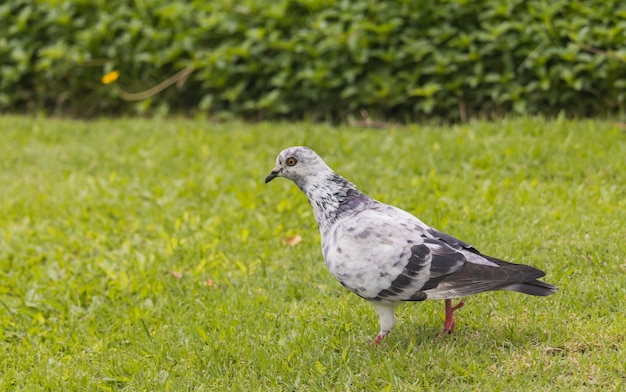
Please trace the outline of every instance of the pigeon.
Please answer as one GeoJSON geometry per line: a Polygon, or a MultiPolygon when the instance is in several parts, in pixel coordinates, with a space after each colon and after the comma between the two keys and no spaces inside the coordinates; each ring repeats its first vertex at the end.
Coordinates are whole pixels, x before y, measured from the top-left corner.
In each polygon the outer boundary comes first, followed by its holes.
{"type": "Polygon", "coordinates": [[[535,267],[507,262],[481,253],[471,245],[425,224],[418,218],[403,210],[376,200],[359,191],[355,185],[333,171],[316,152],[304,146],[286,148],[278,155],[275,166],[264,182],[268,183],[279,176],[292,180],[306,196],[312,208],[321,236],[322,253],[328,270],[344,287],[373,304],[380,318],[380,331],[371,343],[378,344],[390,333],[395,324],[395,307],[401,303],[408,301],[445,300],[444,328],[439,336],[453,333],[456,325],[454,312],[464,305],[463,297],[494,290],[506,290],[537,296],[546,296],[557,292],[557,287],[539,280],[545,273],[535,267]],[[460,299],[460,303],[453,305],[452,299],[460,299]]]}

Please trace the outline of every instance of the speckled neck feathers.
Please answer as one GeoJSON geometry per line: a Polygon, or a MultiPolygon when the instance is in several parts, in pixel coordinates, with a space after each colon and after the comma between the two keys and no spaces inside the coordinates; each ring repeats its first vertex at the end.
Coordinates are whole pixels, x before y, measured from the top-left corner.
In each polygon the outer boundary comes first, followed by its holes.
{"type": "Polygon", "coordinates": [[[373,200],[356,189],[356,186],[329,168],[328,169],[314,176],[309,176],[305,178],[299,178],[294,181],[307,197],[312,208],[319,228],[323,230],[327,228],[345,213],[349,211],[353,211],[365,208],[373,200]]]}

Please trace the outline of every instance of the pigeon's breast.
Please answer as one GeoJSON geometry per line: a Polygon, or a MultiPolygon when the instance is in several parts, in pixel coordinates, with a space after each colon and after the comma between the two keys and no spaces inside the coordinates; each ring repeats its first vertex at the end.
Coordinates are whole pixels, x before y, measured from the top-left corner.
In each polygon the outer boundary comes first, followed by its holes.
{"type": "MultiPolygon", "coordinates": [[[[343,285],[362,297],[369,299],[376,299],[380,292],[389,288],[394,280],[403,273],[411,257],[411,248],[423,242],[418,225],[410,220],[404,221],[374,210],[366,210],[354,215],[338,220],[322,236],[322,248],[325,261],[330,271],[343,285]]],[[[422,287],[428,278],[428,268],[424,268],[424,272],[412,278],[411,287],[407,287],[407,298],[422,287]]]]}

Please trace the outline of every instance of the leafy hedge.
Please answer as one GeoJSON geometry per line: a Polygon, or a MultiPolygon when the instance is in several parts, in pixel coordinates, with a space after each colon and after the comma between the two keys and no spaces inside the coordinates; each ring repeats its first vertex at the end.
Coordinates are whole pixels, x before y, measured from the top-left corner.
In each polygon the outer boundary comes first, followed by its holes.
{"type": "Polygon", "coordinates": [[[0,111],[44,110],[49,113],[83,115],[142,112],[148,110],[227,112],[252,118],[343,118],[366,111],[375,115],[402,121],[435,116],[446,119],[505,112],[554,113],[563,110],[576,116],[623,112],[626,100],[626,3],[622,0],[514,0],[492,1],[471,0],[419,1],[311,0],[197,0],[191,1],[147,0],[131,2],[118,0],[7,0],[0,7],[0,111]]]}

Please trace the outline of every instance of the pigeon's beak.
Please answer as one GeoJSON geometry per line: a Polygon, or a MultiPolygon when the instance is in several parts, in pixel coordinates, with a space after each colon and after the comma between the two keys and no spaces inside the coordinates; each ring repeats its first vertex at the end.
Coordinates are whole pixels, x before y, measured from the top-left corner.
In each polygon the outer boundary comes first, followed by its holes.
{"type": "Polygon", "coordinates": [[[267,177],[266,176],[265,183],[268,183],[279,175],[280,171],[281,170],[277,167],[275,167],[267,177]]]}

